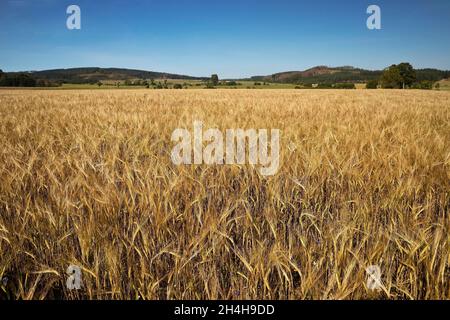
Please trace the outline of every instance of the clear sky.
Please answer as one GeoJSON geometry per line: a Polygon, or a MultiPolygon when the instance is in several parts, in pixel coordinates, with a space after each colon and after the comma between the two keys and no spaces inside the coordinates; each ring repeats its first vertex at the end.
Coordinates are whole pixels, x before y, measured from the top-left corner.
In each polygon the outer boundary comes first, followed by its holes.
{"type": "Polygon", "coordinates": [[[92,0],[0,0],[0,69],[8,71],[41,70],[45,69],[94,66],[131,68],[201,76],[217,73],[222,78],[234,78],[255,75],[262,75],[291,70],[301,70],[318,65],[338,66],[349,65],[370,69],[381,69],[391,64],[404,61],[411,62],[416,68],[431,67],[450,70],[450,0],[307,0],[219,0],[112,0],[108,1],[92,0]],[[372,4],[380,5],[382,30],[370,30],[366,27],[367,7],[372,4]],[[66,26],[67,17],[66,10],[71,3],[81,7],[81,30],[68,30],[66,26]]]}

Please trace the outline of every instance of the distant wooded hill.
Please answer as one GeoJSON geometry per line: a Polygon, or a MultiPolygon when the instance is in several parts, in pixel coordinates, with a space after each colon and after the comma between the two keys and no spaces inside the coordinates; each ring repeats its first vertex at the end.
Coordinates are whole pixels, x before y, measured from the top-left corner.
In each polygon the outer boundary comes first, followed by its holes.
{"type": "MultiPolygon", "coordinates": [[[[91,83],[91,84],[109,80],[113,81],[164,79],[198,80],[207,81],[211,79],[207,77],[196,77],[185,75],[140,70],[117,68],[108,68],[89,67],[85,68],[58,69],[38,71],[16,72],[3,73],[3,77],[0,71],[0,86],[47,86],[58,85],[62,83],[84,84],[91,83]]],[[[382,70],[366,70],[349,66],[337,67],[318,66],[304,71],[291,71],[278,73],[266,76],[255,76],[241,80],[248,80],[265,82],[307,84],[346,83],[361,83],[379,79],[383,72],[382,70]]],[[[415,69],[417,81],[420,82],[425,80],[435,82],[450,77],[450,71],[444,71],[436,69],[415,69]]]]}
{"type": "Polygon", "coordinates": [[[95,83],[99,81],[111,80],[115,80],[119,81],[123,80],[142,79],[171,79],[194,80],[205,80],[209,78],[195,77],[184,75],[150,71],[116,68],[105,68],[90,67],[86,68],[56,69],[53,70],[33,71],[27,73],[37,79],[41,79],[55,82],[66,83],[95,83]]]}
{"type": "MultiPolygon", "coordinates": [[[[319,66],[303,71],[291,71],[278,73],[266,76],[255,76],[250,78],[250,80],[257,81],[262,81],[284,83],[322,83],[359,82],[366,82],[370,80],[374,80],[379,79],[383,72],[382,70],[378,70],[374,71],[361,69],[348,66],[335,68],[324,66],[319,66]]],[[[422,81],[426,80],[433,81],[438,81],[450,77],[450,71],[445,71],[434,69],[416,69],[417,80],[422,81]]]]}

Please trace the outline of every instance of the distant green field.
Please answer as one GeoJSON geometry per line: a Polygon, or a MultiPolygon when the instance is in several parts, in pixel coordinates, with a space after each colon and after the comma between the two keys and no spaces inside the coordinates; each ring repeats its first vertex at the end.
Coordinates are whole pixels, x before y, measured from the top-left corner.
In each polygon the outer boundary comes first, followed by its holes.
{"type": "MultiPolygon", "coordinates": [[[[279,89],[287,88],[285,89],[291,89],[295,88],[296,84],[269,83],[260,82],[256,81],[236,81],[237,85],[230,85],[222,84],[226,81],[221,81],[221,84],[218,85],[217,88],[230,89],[279,89]]],[[[189,89],[195,89],[202,88],[206,87],[207,83],[203,81],[195,80],[166,80],[169,87],[176,83],[184,85],[189,89]]],[[[156,79],[155,81],[156,83],[160,82],[162,83],[165,81],[162,79],[156,79]]]]}
{"type": "Polygon", "coordinates": [[[101,86],[96,85],[98,84],[62,84],[62,86],[49,89],[111,89],[115,88],[122,89],[133,88],[137,89],[142,88],[146,88],[143,86],[128,86],[122,85],[118,87],[114,85],[110,84],[104,84],[101,86]]]}
{"type": "MultiPolygon", "coordinates": [[[[250,81],[236,81],[237,85],[218,85],[217,88],[230,89],[293,89],[297,86],[294,84],[269,83],[250,81]]],[[[110,89],[114,88],[125,89],[147,89],[146,86],[128,86],[122,83],[118,86],[112,81],[105,81],[101,87],[96,84],[64,84],[60,87],[50,88],[48,89],[110,89]]],[[[207,87],[207,82],[195,80],[163,79],[155,79],[154,82],[156,84],[160,83],[163,84],[165,80],[168,88],[172,88],[176,84],[181,84],[184,89],[198,89],[207,87]]],[[[151,88],[154,86],[150,86],[150,90],[151,88]]]]}
{"type": "MultiPolygon", "coordinates": [[[[257,81],[250,81],[246,80],[244,81],[235,81],[237,85],[227,85],[225,81],[223,81],[215,88],[228,89],[293,89],[298,88],[298,84],[282,83],[273,83],[257,81]]],[[[117,88],[116,81],[109,81],[102,81],[103,85],[99,86],[96,84],[64,84],[58,89],[109,89],[113,88],[126,89],[146,89],[146,86],[128,86],[122,83],[117,88]]],[[[208,85],[205,81],[195,80],[169,79],[154,79],[155,84],[161,83],[163,86],[165,82],[170,90],[175,84],[179,84],[183,86],[183,89],[199,89],[204,88],[208,85]]],[[[365,83],[357,83],[355,85],[357,89],[365,89],[365,83]]],[[[154,86],[150,85],[150,89],[154,88],[154,86]]]]}

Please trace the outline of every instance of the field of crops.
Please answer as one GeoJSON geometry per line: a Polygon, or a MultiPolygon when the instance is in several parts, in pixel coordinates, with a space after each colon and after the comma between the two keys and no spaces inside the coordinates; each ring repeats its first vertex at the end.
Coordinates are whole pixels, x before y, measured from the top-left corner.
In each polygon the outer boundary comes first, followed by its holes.
{"type": "Polygon", "coordinates": [[[0,299],[119,299],[450,299],[450,91],[378,90],[238,90],[0,90],[0,299]],[[191,128],[195,120],[202,121],[207,128],[231,128],[280,129],[280,166],[276,175],[264,177],[251,165],[175,165],[171,162],[172,132],[177,128],[191,128]],[[66,287],[67,269],[72,264],[82,269],[82,289],[70,290],[66,287]],[[381,271],[381,290],[368,289],[366,267],[377,264],[381,271]]]}

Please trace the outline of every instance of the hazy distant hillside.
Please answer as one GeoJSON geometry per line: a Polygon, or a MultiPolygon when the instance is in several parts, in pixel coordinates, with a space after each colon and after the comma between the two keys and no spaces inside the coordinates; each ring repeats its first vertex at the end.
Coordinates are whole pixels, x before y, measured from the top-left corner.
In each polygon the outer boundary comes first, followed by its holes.
{"type": "Polygon", "coordinates": [[[86,68],[56,69],[52,70],[36,71],[29,72],[36,78],[59,82],[78,83],[91,83],[103,80],[116,80],[139,79],[182,79],[189,80],[204,79],[206,78],[201,78],[183,75],[158,72],[138,70],[114,68],[103,68],[90,67],[86,68]]]}
{"type": "MultiPolygon", "coordinates": [[[[262,81],[286,83],[320,83],[329,82],[333,83],[344,82],[365,82],[369,80],[378,79],[382,73],[381,69],[373,71],[356,68],[349,66],[337,67],[318,66],[304,71],[291,71],[278,73],[267,76],[259,76],[251,77],[251,80],[258,81],[262,81]]],[[[428,80],[437,81],[450,76],[450,72],[433,69],[423,69],[419,70],[416,70],[418,80],[428,80]]]]}

